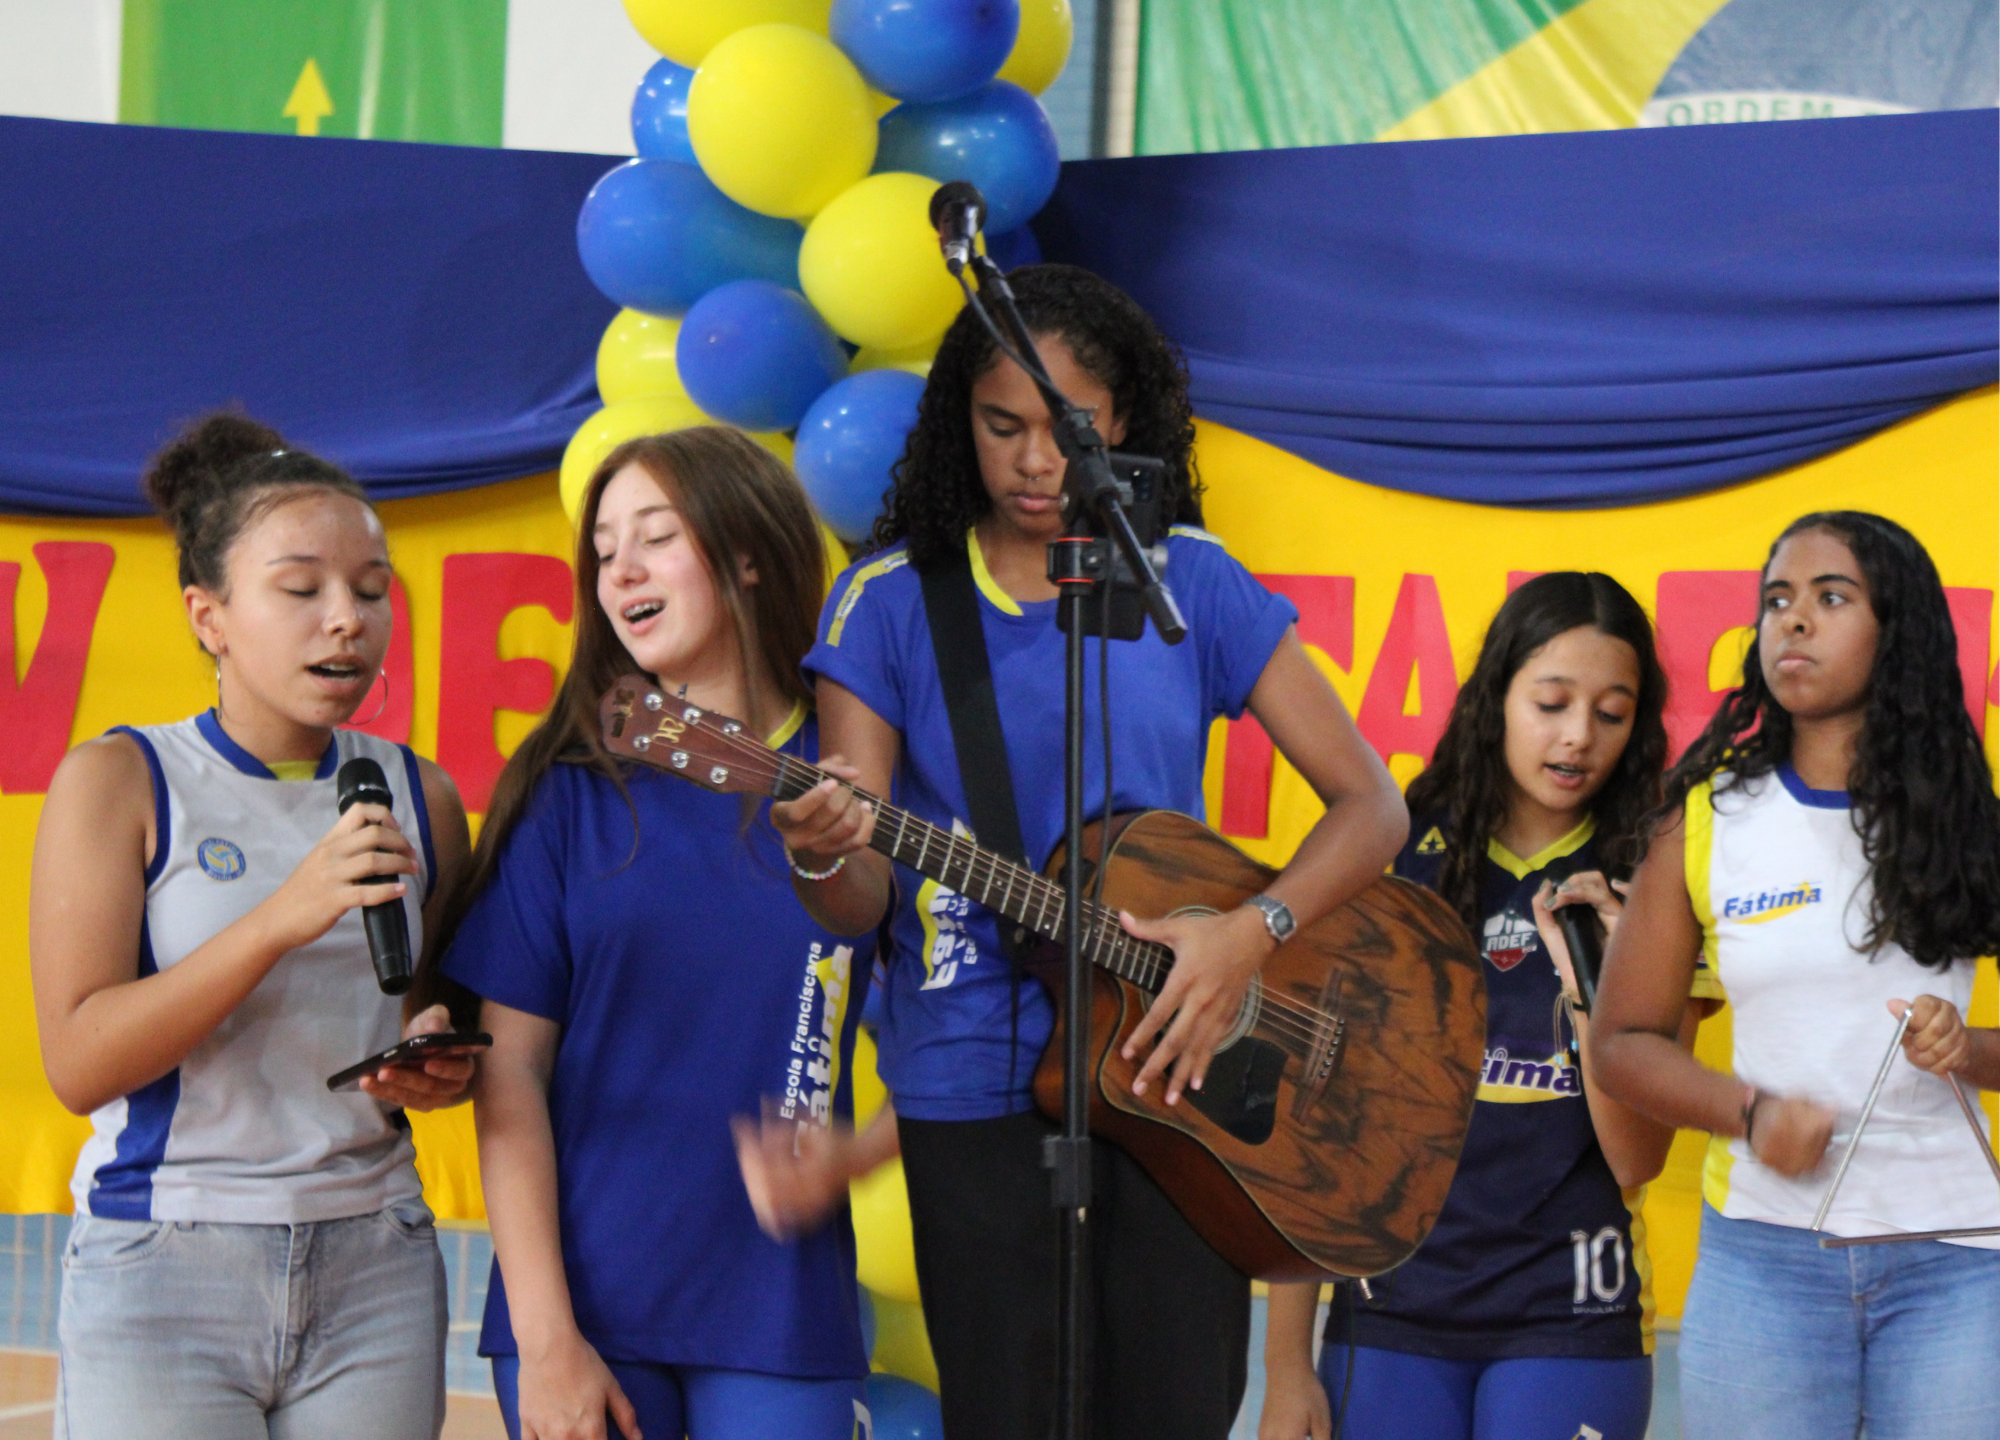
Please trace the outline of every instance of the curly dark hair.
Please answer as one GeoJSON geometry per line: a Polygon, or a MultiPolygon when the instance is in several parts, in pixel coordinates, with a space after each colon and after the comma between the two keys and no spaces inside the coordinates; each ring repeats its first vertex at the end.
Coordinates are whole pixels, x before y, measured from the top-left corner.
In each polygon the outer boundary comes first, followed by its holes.
{"type": "Polygon", "coordinates": [[[1480,926],[1479,889],[1488,840],[1505,824],[1511,782],[1505,756],[1505,700],[1515,674],[1558,635],[1586,625],[1631,646],[1637,658],[1640,684],[1629,738],[1616,766],[1590,802],[1599,855],[1612,878],[1627,878],[1643,852],[1642,824],[1658,803],[1668,742],[1663,720],[1667,686],[1645,610],[1617,581],[1601,573],[1553,572],[1526,581],[1508,597],[1489,626],[1476,665],[1457,698],[1430,765],[1410,784],[1407,799],[1412,816],[1436,817],[1447,849],[1436,889],[1477,934],[1480,926]]]}
{"type": "MultiPolygon", "coordinates": [[[[1168,467],[1162,522],[1201,525],[1200,484],[1192,452],[1195,433],[1185,365],[1179,351],[1129,295],[1089,271],[1068,265],[1044,264],[1019,268],[1007,276],[1027,328],[1036,338],[1060,337],[1083,368],[1110,391],[1115,412],[1127,422],[1120,450],[1160,458],[1168,467]]],[[[872,534],[872,549],[907,539],[911,561],[922,568],[963,550],[965,532],[992,508],[980,474],[971,425],[971,388],[999,356],[992,339],[969,307],[961,311],[939,346],[919,410],[872,534]]]]}
{"type": "MultiPolygon", "coordinates": [[[[1847,783],[1852,819],[1871,869],[1872,893],[1866,949],[1894,942],[1925,967],[1945,968],[1956,959],[1992,955],[2000,948],[2000,798],[1966,705],[1953,622],[1938,571],[1920,542],[1899,524],[1864,511],[1810,513],[1789,525],[1771,546],[1766,572],[1785,539],[1819,529],[1846,543],[1861,568],[1879,629],[1862,730],[1847,783]]],[[[1649,824],[1649,833],[1679,814],[1690,790],[1720,771],[1729,772],[1720,794],[1772,773],[1793,751],[1793,719],[1770,692],[1756,639],[1744,657],[1742,684],[1726,695],[1713,719],[1668,776],[1663,805],[1649,824]]]]}

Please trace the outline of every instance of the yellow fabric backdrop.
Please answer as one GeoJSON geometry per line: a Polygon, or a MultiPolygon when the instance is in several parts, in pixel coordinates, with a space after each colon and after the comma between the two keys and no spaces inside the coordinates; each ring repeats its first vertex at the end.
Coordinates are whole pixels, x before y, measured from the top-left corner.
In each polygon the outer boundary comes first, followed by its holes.
{"type": "MultiPolygon", "coordinates": [[[[1651,606],[1663,572],[1756,570],[1775,531],[1796,515],[1819,508],[1871,508],[1906,523],[1930,548],[1948,585],[1988,592],[1986,674],[1992,673],[1991,598],[2000,569],[2000,408],[1988,389],[1804,467],[1705,497],[1626,509],[1563,513],[1496,510],[1396,494],[1335,476],[1241,434],[1203,424],[1199,446],[1210,526],[1252,570],[1296,587],[1323,576],[1318,596],[1351,582],[1345,627],[1320,614],[1306,633],[1350,709],[1361,711],[1386,638],[1431,592],[1407,577],[1432,577],[1455,674],[1448,680],[1420,663],[1408,674],[1401,714],[1431,722],[1470,662],[1513,572],[1582,567],[1607,570],[1651,606]]],[[[29,664],[49,602],[32,546],[53,539],[109,543],[116,557],[93,636],[71,737],[88,739],[115,724],[173,721],[212,703],[213,675],[189,637],[177,601],[171,541],[153,523],[0,518],[0,560],[22,567],[13,618],[18,670],[29,664]]],[[[0,1212],[67,1211],[67,1177],[87,1125],[59,1108],[41,1076],[27,970],[25,906],[39,795],[0,795],[0,1212]]],[[[436,753],[446,556],[505,551],[568,558],[570,542],[551,475],[382,507],[394,558],[409,597],[416,686],[412,745],[436,753]]],[[[1676,1316],[1692,1262],[1701,1137],[1683,1136],[1646,1206],[1662,1315],[1676,1316]]],[[[447,1219],[484,1216],[468,1109],[414,1120],[422,1172],[433,1206],[447,1219]]],[[[1281,862],[1312,823],[1317,808],[1303,782],[1279,759],[1269,784],[1266,834],[1241,841],[1255,854],[1281,862]]],[[[513,612],[498,629],[497,654],[562,664],[569,628],[533,606],[513,612]]],[[[1211,817],[1223,817],[1229,727],[1218,723],[1212,742],[1207,794],[1211,817]]],[[[501,708],[491,720],[499,749],[509,753],[536,718],[501,708]]],[[[1728,1012],[1704,1027],[1699,1051],[1714,1064],[1728,1062],[1728,1012]]],[[[1713,650],[1710,683],[1725,685],[1742,637],[1725,634],[1713,650]]],[[[1996,1022],[1990,967],[1976,995],[1977,1021],[1996,1022]]],[[[1985,708],[1989,755],[2000,741],[2000,718],[1985,708]]],[[[1391,765],[1406,782],[1421,762],[1398,754],[1391,765]]],[[[1236,795],[1235,808],[1259,811],[1261,796],[1236,795]]]]}

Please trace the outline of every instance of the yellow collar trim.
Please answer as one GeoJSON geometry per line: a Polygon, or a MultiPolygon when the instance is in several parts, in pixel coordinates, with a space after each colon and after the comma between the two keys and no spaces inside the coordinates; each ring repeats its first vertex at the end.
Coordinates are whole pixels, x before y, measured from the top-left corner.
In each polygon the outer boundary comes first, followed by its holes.
{"type": "Polygon", "coordinates": [[[999,586],[988,569],[974,527],[967,531],[967,548],[971,570],[977,589],[1002,613],[1017,617],[1024,615],[1020,604],[999,586]]]}
{"type": "Polygon", "coordinates": [[[1574,852],[1590,839],[1595,831],[1595,816],[1587,816],[1577,827],[1533,856],[1524,859],[1515,855],[1496,838],[1489,838],[1488,853],[1490,859],[1519,880],[1574,852]]]}
{"type": "Polygon", "coordinates": [[[289,782],[307,782],[314,779],[321,762],[313,760],[267,762],[267,767],[278,780],[289,782]]]}
{"type": "Polygon", "coordinates": [[[766,745],[773,749],[779,748],[789,741],[804,724],[809,711],[803,700],[796,701],[790,713],[784,722],[766,738],[766,745]]]}

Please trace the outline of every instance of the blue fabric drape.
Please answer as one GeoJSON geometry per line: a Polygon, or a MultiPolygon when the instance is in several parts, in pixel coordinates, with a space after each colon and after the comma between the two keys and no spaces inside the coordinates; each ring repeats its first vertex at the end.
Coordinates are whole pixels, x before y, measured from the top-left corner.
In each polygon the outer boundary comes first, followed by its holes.
{"type": "Polygon", "coordinates": [[[1069,164],[1036,228],[1048,257],[1088,266],[1123,285],[1187,350],[1197,412],[1353,478],[1413,492],[1488,503],[1572,507],[1629,503],[1699,492],[1799,463],[1996,378],[2000,189],[2000,118],[1988,110],[1906,116],[1353,146],[1069,164]]]}
{"type": "MultiPolygon", "coordinates": [[[[1071,163],[1037,229],[1048,257],[1089,265],[1130,290],[1187,349],[1198,411],[1354,478],[1422,493],[1513,505],[1608,505],[1697,492],[1811,458],[1995,378],[2000,122],[1981,112],[1071,163]]],[[[109,515],[140,513],[139,468],[181,420],[232,401],[349,467],[382,498],[476,485],[552,468],[574,428],[595,408],[593,350],[614,309],[584,277],[573,239],[580,200],[612,158],[0,119],[0,511],[109,515]]]]}
{"type": "Polygon", "coordinates": [[[591,286],[576,255],[575,226],[584,193],[615,160],[604,157],[331,139],[308,139],[0,118],[0,511],[129,516],[147,510],[136,483],[144,461],[184,420],[231,402],[349,468],[381,499],[480,484],[553,468],[573,430],[595,409],[594,347],[616,309],[591,286]]]}

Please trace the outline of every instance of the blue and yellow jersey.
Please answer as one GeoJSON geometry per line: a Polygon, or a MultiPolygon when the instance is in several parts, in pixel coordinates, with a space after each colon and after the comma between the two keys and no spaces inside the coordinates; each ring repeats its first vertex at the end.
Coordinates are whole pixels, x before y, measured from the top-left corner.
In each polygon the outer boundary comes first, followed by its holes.
{"type": "MultiPolygon", "coordinates": [[[[1485,960],[1488,1015],[1484,1070],[1458,1171],[1433,1231],[1409,1262],[1371,1283],[1375,1299],[1361,1303],[1354,1319],[1361,1345],[1455,1359],[1542,1357],[1630,1358],[1651,1352],[1652,1294],[1638,1209],[1642,1191],[1622,1192],[1598,1146],[1560,1003],[1560,979],[1535,929],[1531,901],[1544,880],[1600,867],[1589,820],[1538,854],[1523,858],[1490,840],[1481,883],[1479,944],[1485,960]]],[[[1435,887],[1445,854],[1442,823],[1419,817],[1393,872],[1435,887]]],[[[1345,1307],[1335,1306],[1328,1339],[1344,1339],[1345,1307]]]]}

